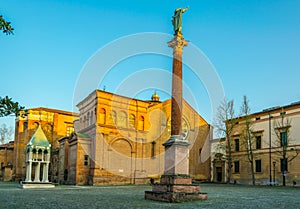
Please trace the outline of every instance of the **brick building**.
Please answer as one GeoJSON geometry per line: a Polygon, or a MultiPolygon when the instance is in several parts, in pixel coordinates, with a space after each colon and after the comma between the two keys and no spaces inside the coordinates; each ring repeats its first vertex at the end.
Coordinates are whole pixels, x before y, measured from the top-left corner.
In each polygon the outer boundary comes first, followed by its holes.
{"type": "Polygon", "coordinates": [[[14,143],[12,140],[11,142],[4,144],[0,145],[0,181],[10,181],[12,180],[12,176],[13,164],[14,143]]]}
{"type": "Polygon", "coordinates": [[[12,175],[12,179],[16,181],[23,180],[25,179],[26,172],[25,161],[26,146],[36,130],[39,124],[40,124],[47,138],[51,145],[51,162],[49,172],[50,177],[49,179],[53,182],[57,182],[58,168],[58,152],[59,144],[58,140],[63,137],[71,134],[74,130],[74,120],[78,119],[78,114],[70,112],[59,110],[47,108],[40,107],[38,108],[32,108],[28,110],[28,114],[25,118],[19,117],[16,118],[15,131],[14,149],[12,158],[13,170],[12,175]]]}
{"type": "MultiPolygon", "coordinates": [[[[164,148],[163,143],[170,138],[170,121],[171,99],[163,102],[159,101],[159,96],[155,93],[149,101],[140,100],[117,95],[104,91],[96,90],[89,95],[77,105],[80,113],[80,119],[75,123],[76,131],[72,136],[60,139],[59,159],[60,163],[59,172],[59,182],[73,184],[89,184],[94,185],[103,184],[126,183],[144,183],[150,178],[157,178],[163,173],[164,165],[164,148]]],[[[189,167],[191,176],[200,180],[210,181],[210,158],[201,158],[202,150],[205,145],[210,142],[211,134],[211,126],[187,103],[183,101],[183,133],[190,143],[189,167]]]]}
{"type": "Polygon", "coordinates": [[[233,132],[231,145],[232,155],[232,179],[238,183],[251,184],[251,165],[248,157],[247,146],[251,144],[253,156],[253,165],[256,184],[280,184],[293,185],[294,182],[300,182],[300,154],[300,102],[288,105],[271,108],[250,115],[248,119],[244,116],[237,119],[237,125],[233,132]],[[250,135],[251,141],[245,141],[244,133],[246,121],[247,119],[250,123],[251,131],[250,135]]]}

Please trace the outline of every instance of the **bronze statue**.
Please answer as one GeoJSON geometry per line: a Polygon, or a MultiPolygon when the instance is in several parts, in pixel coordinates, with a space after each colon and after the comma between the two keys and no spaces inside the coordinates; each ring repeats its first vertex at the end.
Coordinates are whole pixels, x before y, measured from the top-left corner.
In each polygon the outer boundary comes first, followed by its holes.
{"type": "Polygon", "coordinates": [[[174,15],[172,19],[172,22],[175,34],[176,34],[180,33],[181,35],[182,27],[182,14],[189,9],[188,8],[187,6],[186,8],[182,9],[183,8],[178,8],[174,11],[174,15]]]}

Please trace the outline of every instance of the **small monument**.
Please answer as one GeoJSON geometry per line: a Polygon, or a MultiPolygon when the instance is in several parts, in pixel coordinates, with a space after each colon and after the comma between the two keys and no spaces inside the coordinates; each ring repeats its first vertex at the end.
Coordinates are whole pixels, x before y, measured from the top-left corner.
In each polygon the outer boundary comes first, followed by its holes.
{"type": "Polygon", "coordinates": [[[48,175],[49,165],[50,161],[51,145],[48,141],[40,125],[39,125],[37,129],[31,139],[27,145],[26,154],[26,177],[25,181],[21,181],[20,188],[24,189],[31,188],[54,188],[54,186],[48,179],[48,175]],[[32,172],[34,169],[34,177],[33,179],[32,172]],[[42,178],[40,177],[42,173],[42,178]]]}
{"type": "Polygon", "coordinates": [[[205,193],[200,193],[200,186],[197,184],[192,184],[192,179],[189,175],[189,163],[188,159],[189,151],[189,142],[183,138],[182,131],[182,56],[183,48],[189,44],[182,36],[182,14],[189,8],[179,8],[175,10],[172,22],[174,29],[174,37],[167,45],[173,49],[172,95],[171,118],[171,136],[169,140],[164,143],[165,149],[165,158],[164,173],[160,179],[160,183],[152,184],[152,191],[145,191],[145,199],[169,202],[180,202],[194,200],[200,200],[207,199],[208,195],[205,193]]]}

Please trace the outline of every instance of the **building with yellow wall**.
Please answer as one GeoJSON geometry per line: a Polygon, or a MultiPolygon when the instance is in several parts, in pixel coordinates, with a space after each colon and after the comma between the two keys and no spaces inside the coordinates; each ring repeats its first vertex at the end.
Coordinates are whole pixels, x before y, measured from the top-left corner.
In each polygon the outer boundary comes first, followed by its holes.
{"type": "MultiPolygon", "coordinates": [[[[99,90],[95,90],[77,105],[79,111],[80,119],[75,123],[76,131],[71,137],[65,137],[60,140],[59,159],[60,163],[59,172],[59,182],[73,184],[88,184],[92,185],[124,183],[144,183],[150,178],[157,178],[163,173],[164,167],[164,148],[163,143],[170,138],[170,130],[171,100],[167,100],[163,102],[159,101],[159,96],[155,93],[149,101],[140,100],[126,97],[99,90]]],[[[182,128],[184,136],[190,143],[189,167],[191,176],[200,180],[210,181],[210,161],[209,154],[202,158],[202,149],[209,149],[209,145],[212,134],[211,127],[185,100],[183,103],[183,119],[182,128]]]]}
{"type": "MultiPolygon", "coordinates": [[[[253,155],[253,162],[255,181],[256,184],[280,184],[282,185],[285,180],[286,185],[292,185],[300,181],[300,152],[300,103],[293,103],[289,105],[270,108],[257,113],[251,114],[249,118],[251,130],[251,144],[253,155]]],[[[250,161],[248,157],[247,146],[249,151],[249,140],[248,142],[244,140],[244,131],[247,117],[244,116],[237,119],[237,125],[234,130],[231,138],[232,161],[232,180],[238,183],[252,184],[250,161]]]]}
{"type": "Polygon", "coordinates": [[[13,164],[14,148],[14,143],[15,142],[11,141],[8,143],[0,145],[0,181],[11,181],[12,179],[13,164]]]}
{"type": "Polygon", "coordinates": [[[17,117],[15,125],[15,135],[13,157],[12,163],[13,165],[12,179],[16,181],[25,180],[26,171],[25,162],[26,146],[29,141],[36,130],[39,124],[40,124],[47,138],[51,145],[51,162],[49,171],[50,179],[53,183],[57,181],[58,171],[58,158],[59,144],[58,140],[63,137],[71,134],[74,130],[74,120],[78,119],[78,115],[79,114],[60,110],[38,107],[40,108],[32,108],[28,109],[28,115],[25,117],[17,117]]]}

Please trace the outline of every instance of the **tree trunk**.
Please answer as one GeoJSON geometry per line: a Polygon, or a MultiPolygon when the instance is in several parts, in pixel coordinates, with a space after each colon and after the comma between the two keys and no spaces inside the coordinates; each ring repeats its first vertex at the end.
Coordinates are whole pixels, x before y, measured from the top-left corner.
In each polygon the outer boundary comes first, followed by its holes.
{"type": "Polygon", "coordinates": [[[252,148],[252,143],[250,133],[248,133],[249,147],[249,152],[248,152],[250,159],[251,169],[252,185],[255,185],[255,180],[254,165],[254,158],[252,148]]]}
{"type": "Polygon", "coordinates": [[[232,169],[231,164],[232,166],[231,148],[231,145],[230,138],[231,137],[227,136],[227,144],[228,158],[227,162],[228,162],[227,168],[228,172],[227,175],[227,179],[226,183],[228,183],[228,185],[231,181],[232,169]]]}

